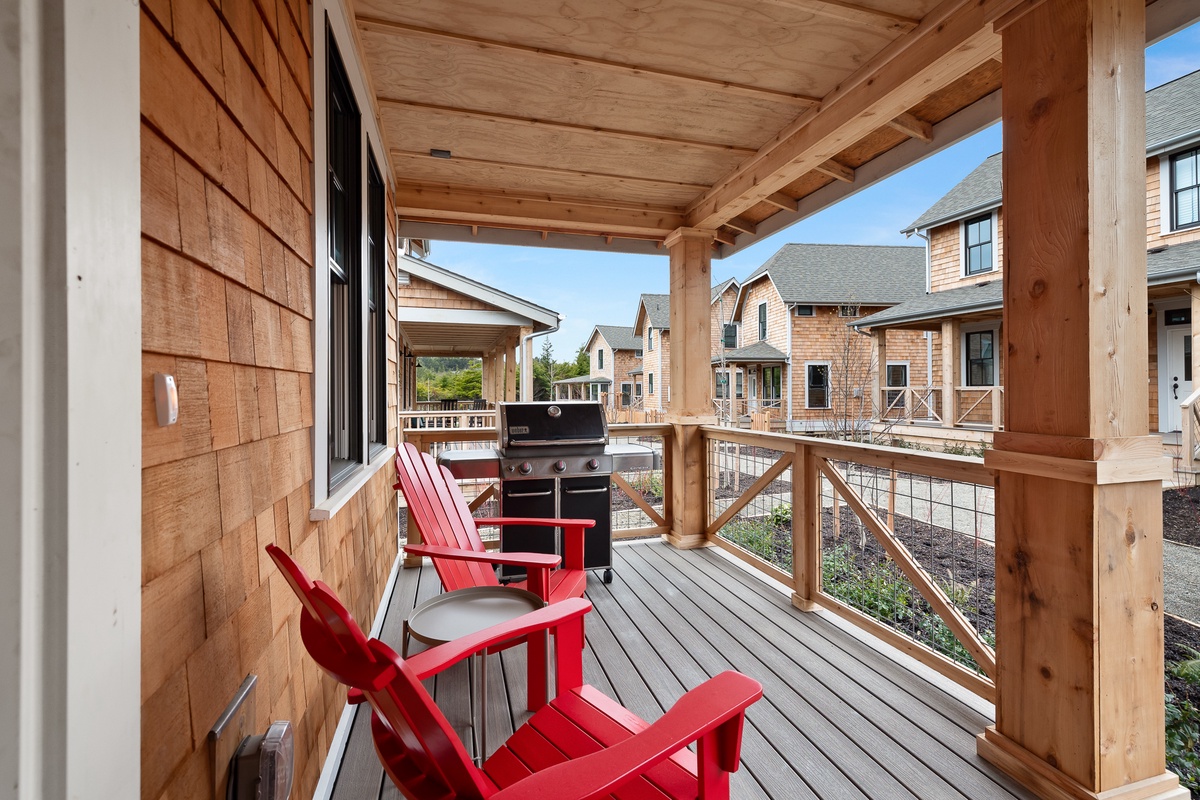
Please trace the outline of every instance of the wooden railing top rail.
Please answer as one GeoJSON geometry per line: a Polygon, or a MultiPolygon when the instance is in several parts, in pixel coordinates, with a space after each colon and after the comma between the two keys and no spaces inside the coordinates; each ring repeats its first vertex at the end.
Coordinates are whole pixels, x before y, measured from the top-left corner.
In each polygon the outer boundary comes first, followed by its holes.
{"type": "Polygon", "coordinates": [[[1186,409],[1195,406],[1200,405],[1200,387],[1197,387],[1191,394],[1180,403],[1181,408],[1186,409]]]}
{"type": "Polygon", "coordinates": [[[673,432],[673,427],[668,423],[620,423],[608,426],[610,438],[615,437],[653,436],[657,435],[668,436],[673,432]]]}
{"type": "Polygon", "coordinates": [[[497,441],[498,434],[496,427],[454,428],[423,428],[401,429],[406,440],[419,439],[426,443],[451,442],[497,441]]]}
{"type": "Polygon", "coordinates": [[[908,449],[787,434],[737,430],[715,426],[703,426],[702,430],[707,438],[779,450],[791,450],[798,444],[805,444],[813,454],[836,461],[845,460],[885,469],[927,475],[945,480],[969,482],[987,486],[995,486],[995,473],[978,458],[917,451],[908,449]]]}

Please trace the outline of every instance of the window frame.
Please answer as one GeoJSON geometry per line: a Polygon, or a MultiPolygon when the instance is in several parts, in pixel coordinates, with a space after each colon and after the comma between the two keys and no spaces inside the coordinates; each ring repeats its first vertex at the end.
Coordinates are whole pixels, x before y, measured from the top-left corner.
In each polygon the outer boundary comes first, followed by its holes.
{"type": "Polygon", "coordinates": [[[652,373],[647,373],[647,395],[654,395],[654,373],[650,372],[652,373]]]}
{"type": "Polygon", "coordinates": [[[793,312],[795,317],[811,318],[816,316],[815,311],[815,306],[811,304],[799,304],[793,307],[795,308],[793,312]]]}
{"type": "Polygon", "coordinates": [[[998,216],[996,211],[992,210],[962,220],[959,225],[960,247],[960,278],[971,278],[997,271],[997,248],[998,216]],[[968,231],[971,224],[979,222],[985,219],[989,221],[989,239],[986,244],[990,246],[990,258],[986,267],[973,272],[969,269],[970,251],[973,247],[981,247],[984,242],[974,245],[968,245],[968,231]]]}
{"type": "Polygon", "coordinates": [[[761,390],[759,394],[759,399],[765,402],[783,401],[783,365],[764,365],[761,369],[761,390]],[[778,376],[778,391],[776,391],[774,376],[778,376]],[[768,382],[768,375],[772,375],[772,379],[768,382]],[[768,394],[768,386],[772,392],[768,394]]]}
{"type": "Polygon", "coordinates": [[[1169,209],[1169,232],[1190,230],[1200,226],[1200,213],[1197,213],[1197,220],[1184,224],[1179,224],[1177,198],[1182,191],[1195,190],[1198,196],[1197,203],[1200,207],[1200,145],[1196,145],[1188,150],[1184,150],[1165,156],[1167,179],[1166,183],[1169,209]],[[1179,189],[1176,184],[1176,162],[1184,158],[1191,158],[1195,160],[1195,167],[1198,182],[1179,189]]]}
{"type": "Polygon", "coordinates": [[[832,408],[832,392],[831,361],[805,361],[805,410],[828,410],[832,408]],[[810,397],[811,381],[811,370],[816,367],[823,367],[825,371],[825,405],[818,406],[813,405],[810,397]]]}
{"type": "Polygon", "coordinates": [[[651,326],[647,328],[646,340],[646,344],[645,351],[654,351],[654,328],[651,326]]]}
{"type": "Polygon", "coordinates": [[[721,343],[724,349],[736,349],[738,345],[738,323],[723,323],[721,343]],[[733,343],[729,344],[730,334],[732,332],[733,343]]]}
{"type": "Polygon", "coordinates": [[[597,349],[597,370],[604,370],[604,350],[602,347],[597,349]]]}
{"type": "Polygon", "coordinates": [[[765,341],[767,337],[768,320],[767,307],[767,303],[765,301],[758,303],[758,311],[757,328],[759,336],[757,341],[765,341]]]}
{"type": "Polygon", "coordinates": [[[962,331],[960,344],[962,349],[961,364],[961,385],[965,387],[983,389],[998,386],[999,374],[998,352],[999,336],[999,328],[992,326],[987,326],[962,331]],[[991,383],[972,383],[970,349],[970,338],[983,334],[991,334],[991,383]]]}
{"type": "Polygon", "coordinates": [[[900,402],[896,404],[895,409],[903,410],[906,404],[902,390],[910,388],[911,374],[911,366],[909,361],[886,361],[884,373],[885,408],[891,408],[895,399],[899,396],[900,402]],[[904,371],[904,382],[900,384],[893,384],[891,378],[891,371],[892,367],[902,367],[904,371]]]}
{"type": "Polygon", "coordinates": [[[369,459],[388,446],[387,357],[387,260],[386,187],[376,161],[374,151],[368,146],[367,188],[368,192],[367,221],[369,249],[368,263],[367,310],[368,341],[367,350],[368,396],[367,401],[369,459]]]}

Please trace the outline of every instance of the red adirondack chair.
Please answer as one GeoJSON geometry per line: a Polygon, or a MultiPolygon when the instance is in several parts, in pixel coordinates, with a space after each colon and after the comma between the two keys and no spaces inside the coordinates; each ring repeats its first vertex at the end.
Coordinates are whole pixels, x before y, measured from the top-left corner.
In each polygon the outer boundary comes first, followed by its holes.
{"type": "Polygon", "coordinates": [[[583,596],[587,580],[584,568],[584,530],[595,525],[594,520],[513,518],[473,518],[469,506],[453,476],[446,469],[439,467],[430,455],[419,451],[410,443],[404,443],[397,448],[395,464],[399,479],[393,488],[402,490],[425,544],[405,546],[406,553],[431,557],[445,591],[476,586],[492,586],[500,583],[491,565],[504,564],[526,568],[527,580],[508,584],[529,590],[548,602],[583,596]],[[553,569],[561,562],[558,556],[530,553],[505,553],[486,551],[478,532],[478,526],[513,524],[563,527],[563,569],[553,569]]]}
{"type": "Polygon", "coordinates": [[[728,800],[729,776],[738,768],[745,709],[763,694],[759,682],[735,672],[724,672],[684,695],[658,722],[650,725],[582,681],[583,615],[592,607],[585,599],[568,599],[512,621],[404,659],[378,639],[367,639],[328,587],[311,581],[278,547],[267,547],[303,603],[301,634],[308,652],[329,675],[351,687],[351,702],[368,702],[373,709],[372,730],[378,754],[390,778],[409,800],[456,798],[464,800],[583,800],[614,795],[618,798],[694,798],[728,800]],[[477,769],[457,736],[419,681],[499,642],[549,629],[556,633],[559,696],[543,707],[477,769]],[[685,748],[693,742],[699,743],[695,754],[685,748]]]}

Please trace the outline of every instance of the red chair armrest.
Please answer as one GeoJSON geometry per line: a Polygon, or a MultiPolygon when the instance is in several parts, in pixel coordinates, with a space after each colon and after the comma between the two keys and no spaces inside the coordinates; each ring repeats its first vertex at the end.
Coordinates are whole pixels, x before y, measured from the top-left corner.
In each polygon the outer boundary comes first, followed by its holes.
{"type": "Polygon", "coordinates": [[[475,526],[500,526],[517,524],[547,527],[574,527],[591,528],[596,524],[595,520],[576,519],[513,518],[507,517],[499,518],[474,518],[475,526]]]}
{"type": "Polygon", "coordinates": [[[687,693],[653,725],[608,749],[542,770],[492,796],[492,800],[530,800],[550,796],[564,800],[590,800],[607,796],[627,781],[695,741],[702,741],[698,757],[701,767],[700,782],[720,783],[720,778],[710,774],[713,769],[726,773],[736,771],[740,746],[740,733],[746,708],[762,696],[762,688],[757,681],[735,672],[724,672],[687,693]]]}
{"type": "MultiPolygon", "coordinates": [[[[583,617],[593,606],[582,598],[571,598],[523,615],[517,618],[410,656],[406,663],[422,680],[451,666],[474,654],[501,643],[560,626],[583,617]]],[[[560,652],[559,658],[570,658],[573,654],[560,652]]],[[[581,659],[581,652],[572,656],[581,659]]]]}
{"type": "Polygon", "coordinates": [[[547,569],[557,567],[562,560],[559,556],[552,554],[528,553],[519,552],[507,553],[496,551],[479,552],[470,550],[430,545],[405,545],[405,552],[412,555],[463,561],[479,562],[547,569]]]}

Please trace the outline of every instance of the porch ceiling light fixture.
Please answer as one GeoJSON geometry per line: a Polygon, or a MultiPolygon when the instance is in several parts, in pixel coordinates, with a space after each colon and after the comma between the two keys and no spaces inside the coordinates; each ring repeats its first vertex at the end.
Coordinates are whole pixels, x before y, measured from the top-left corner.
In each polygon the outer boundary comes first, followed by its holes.
{"type": "Polygon", "coordinates": [[[446,149],[430,149],[430,155],[435,158],[448,159],[452,157],[451,151],[446,149]]]}
{"type": "Polygon", "coordinates": [[[288,721],[275,721],[264,734],[244,737],[232,762],[227,795],[227,800],[288,800],[292,788],[294,769],[294,741],[292,727],[288,721]]]}

